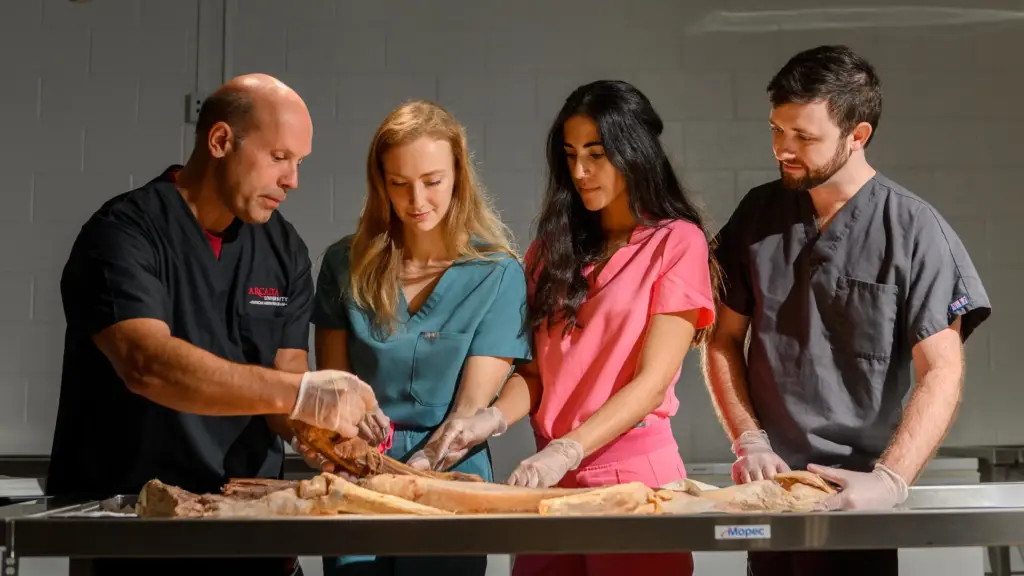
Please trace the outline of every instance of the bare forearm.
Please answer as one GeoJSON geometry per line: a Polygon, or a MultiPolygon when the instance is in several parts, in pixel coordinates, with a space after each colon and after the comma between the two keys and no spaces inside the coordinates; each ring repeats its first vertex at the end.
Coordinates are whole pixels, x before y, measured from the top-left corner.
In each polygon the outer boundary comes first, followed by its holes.
{"type": "MultiPolygon", "coordinates": [[[[463,376],[451,409],[446,419],[446,423],[460,418],[470,418],[476,415],[478,411],[491,405],[498,393],[499,389],[509,376],[512,360],[505,358],[478,356],[473,356],[468,358],[463,370],[463,376]]],[[[443,425],[436,428],[431,435],[428,442],[432,442],[448,432],[447,427],[443,425]]]]}
{"type": "Polygon", "coordinates": [[[498,391],[495,389],[491,395],[479,390],[472,393],[459,394],[449,414],[448,419],[473,416],[481,408],[485,408],[490,405],[495,399],[495,393],[498,391]]]}
{"type": "Polygon", "coordinates": [[[634,427],[659,406],[665,399],[666,385],[654,378],[641,375],[618,391],[583,423],[564,437],[578,441],[583,447],[585,456],[590,455],[627,431],[634,427]]]}
{"type": "Polygon", "coordinates": [[[294,405],[302,376],[257,366],[233,363],[169,335],[148,334],[142,329],[136,334],[104,340],[102,347],[108,350],[117,349],[116,357],[124,359],[116,363],[119,374],[130,390],[157,403],[179,411],[207,415],[288,414],[294,405]]]}
{"type": "Polygon", "coordinates": [[[473,416],[480,409],[491,405],[495,400],[500,388],[509,376],[512,363],[512,359],[481,356],[473,356],[468,358],[463,371],[463,376],[449,418],[473,416]]]}
{"type": "Polygon", "coordinates": [[[653,316],[632,380],[614,394],[597,410],[575,429],[565,435],[566,439],[575,440],[583,446],[586,457],[634,427],[664,402],[666,393],[675,380],[695,334],[696,309],[682,312],[659,314],[653,316]]]}
{"type": "Polygon", "coordinates": [[[898,474],[909,484],[913,483],[933,456],[947,434],[955,416],[961,396],[962,369],[958,366],[931,370],[920,379],[904,411],[901,423],[889,447],[880,459],[881,463],[898,474]]]}
{"type": "Polygon", "coordinates": [[[177,410],[200,414],[219,415],[269,414],[288,414],[294,406],[302,376],[259,366],[238,364],[227,361],[178,339],[171,339],[158,349],[150,351],[140,376],[140,393],[154,401],[177,410]]]}
{"type": "Polygon", "coordinates": [[[743,432],[759,430],[759,425],[754,414],[749,396],[747,378],[747,373],[742,341],[730,338],[720,338],[709,343],[702,350],[702,360],[704,375],[716,413],[730,440],[736,440],[743,432]]]}
{"type": "Polygon", "coordinates": [[[539,390],[540,385],[533,376],[515,373],[506,382],[494,404],[501,412],[509,426],[522,419],[535,410],[539,404],[540,398],[539,390]],[[529,380],[533,380],[532,384],[529,380]]]}
{"type": "MultiPolygon", "coordinates": [[[[305,350],[295,349],[278,350],[275,360],[275,366],[278,370],[295,374],[304,374],[308,369],[308,355],[305,350]]],[[[289,422],[289,418],[284,414],[270,414],[265,416],[268,426],[279,436],[287,442],[292,440],[294,433],[289,422]]]]}

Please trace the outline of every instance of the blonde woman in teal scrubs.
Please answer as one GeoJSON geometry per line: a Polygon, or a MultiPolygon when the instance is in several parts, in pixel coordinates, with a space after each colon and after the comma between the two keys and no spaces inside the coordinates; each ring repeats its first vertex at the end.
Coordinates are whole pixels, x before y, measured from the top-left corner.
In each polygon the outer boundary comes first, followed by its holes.
{"type": "MultiPolygon", "coordinates": [[[[526,281],[523,267],[510,246],[508,233],[482,194],[470,160],[463,127],[441,107],[427,102],[410,102],[391,113],[378,130],[371,147],[367,165],[369,192],[356,234],[328,247],[319,274],[314,315],[317,367],[352,371],[373,388],[381,410],[363,422],[363,435],[375,442],[383,440],[390,456],[422,465],[422,448],[446,419],[486,412],[516,363],[530,359],[529,335],[525,330],[526,281]]],[[[484,576],[487,557],[381,557],[353,556],[324,560],[325,576],[360,574],[435,574],[484,576]]],[[[489,449],[482,443],[450,468],[493,480],[489,449]]]]}

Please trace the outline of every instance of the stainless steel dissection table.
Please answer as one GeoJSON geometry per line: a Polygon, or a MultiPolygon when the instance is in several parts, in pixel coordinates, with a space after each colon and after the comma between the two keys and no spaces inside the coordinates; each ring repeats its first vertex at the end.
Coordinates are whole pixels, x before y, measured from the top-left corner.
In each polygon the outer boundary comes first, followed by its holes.
{"type": "Polygon", "coordinates": [[[45,499],[0,508],[0,517],[6,518],[6,537],[14,557],[71,557],[76,564],[100,557],[212,557],[329,556],[353,554],[412,555],[709,551],[965,547],[1024,544],[1024,484],[992,483],[960,486],[915,487],[904,507],[884,512],[840,512],[797,514],[702,514],[692,515],[551,517],[532,515],[475,515],[437,517],[359,516],[198,519],[139,519],[130,513],[135,496],[118,496],[110,499],[65,505],[45,499]]]}

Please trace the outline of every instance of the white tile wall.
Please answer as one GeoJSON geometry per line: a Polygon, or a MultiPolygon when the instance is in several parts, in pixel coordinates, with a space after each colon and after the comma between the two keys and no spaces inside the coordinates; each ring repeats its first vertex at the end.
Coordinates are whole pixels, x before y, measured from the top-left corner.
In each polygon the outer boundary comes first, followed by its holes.
{"type": "MultiPolygon", "coordinates": [[[[6,0],[0,7],[0,70],[6,78],[0,96],[0,170],[6,177],[0,196],[0,374],[0,453],[47,453],[58,391],[63,324],[58,287],[59,273],[79,225],[103,200],[153,176],[167,164],[182,161],[191,148],[191,126],[184,124],[184,94],[216,87],[222,76],[258,71],[275,74],[301,91],[315,119],[314,153],[304,166],[299,188],[282,207],[318,256],[329,243],[352,231],[362,201],[364,155],[375,126],[391,108],[410,97],[438,98],[465,122],[484,181],[524,248],[540,203],[544,134],[560,103],[575,85],[604,76],[632,80],[652,98],[666,122],[664,140],[680,170],[718,226],[748,189],[774,176],[763,86],[794,51],[827,42],[846,42],[870,57],[881,73],[886,97],[881,127],[868,155],[876,165],[937,205],[955,226],[975,258],[997,311],[970,344],[966,401],[950,443],[1024,442],[1024,420],[1019,415],[1021,361],[1014,336],[1024,317],[1015,300],[1024,277],[1017,224],[1024,211],[1020,197],[1024,77],[1018,56],[1024,52],[1024,23],[788,33],[727,33],[688,36],[686,27],[718,3],[707,0],[502,1],[498,0],[304,0],[300,4],[268,0],[223,0],[165,0],[6,0]]],[[[675,426],[685,459],[692,462],[726,459],[728,452],[691,353],[678,388],[683,406],[675,426]]],[[[532,449],[528,432],[520,426],[499,442],[496,466],[500,477],[532,449]]],[[[724,3],[732,9],[801,7],[830,2],[733,2],[724,3]]],[[[993,0],[974,7],[1024,8],[1021,3],[993,0]]]]}

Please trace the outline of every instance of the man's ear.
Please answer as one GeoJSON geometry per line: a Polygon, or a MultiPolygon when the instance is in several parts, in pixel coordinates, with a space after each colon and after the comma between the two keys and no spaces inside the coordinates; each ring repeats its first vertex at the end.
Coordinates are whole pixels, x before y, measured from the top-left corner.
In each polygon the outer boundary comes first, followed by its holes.
{"type": "Polygon", "coordinates": [[[860,122],[854,129],[851,134],[852,138],[852,151],[859,151],[864,149],[873,132],[871,125],[866,122],[860,122]]]}
{"type": "Polygon", "coordinates": [[[217,122],[210,130],[208,134],[208,148],[212,157],[217,158],[222,158],[233,149],[234,142],[235,138],[232,130],[228,124],[224,122],[217,122]]]}

